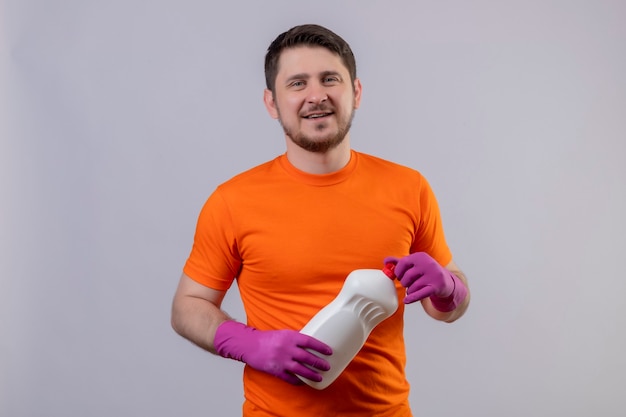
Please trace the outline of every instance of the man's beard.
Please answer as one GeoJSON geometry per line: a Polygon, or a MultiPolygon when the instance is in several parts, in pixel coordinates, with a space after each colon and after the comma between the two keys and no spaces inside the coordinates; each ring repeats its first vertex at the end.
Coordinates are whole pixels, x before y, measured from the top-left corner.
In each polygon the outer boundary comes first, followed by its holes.
{"type": "MultiPolygon", "coordinates": [[[[347,119],[338,120],[338,131],[334,134],[330,133],[325,137],[318,138],[314,139],[305,135],[301,132],[293,132],[283,123],[279,113],[278,121],[283,128],[285,135],[291,139],[291,141],[303,149],[315,153],[324,153],[335,148],[342,143],[349,131],[355,114],[354,108],[347,119]]],[[[322,130],[325,126],[325,121],[316,128],[322,130]]]]}

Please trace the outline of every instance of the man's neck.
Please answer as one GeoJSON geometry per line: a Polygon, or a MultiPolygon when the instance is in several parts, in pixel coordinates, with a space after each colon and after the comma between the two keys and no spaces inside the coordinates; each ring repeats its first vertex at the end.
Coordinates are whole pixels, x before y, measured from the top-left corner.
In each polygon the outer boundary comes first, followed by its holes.
{"type": "Polygon", "coordinates": [[[300,147],[287,138],[287,157],[289,161],[293,166],[302,171],[307,173],[320,175],[335,172],[343,168],[350,162],[351,152],[349,137],[347,135],[344,140],[336,147],[325,152],[314,152],[308,151],[300,147]]]}

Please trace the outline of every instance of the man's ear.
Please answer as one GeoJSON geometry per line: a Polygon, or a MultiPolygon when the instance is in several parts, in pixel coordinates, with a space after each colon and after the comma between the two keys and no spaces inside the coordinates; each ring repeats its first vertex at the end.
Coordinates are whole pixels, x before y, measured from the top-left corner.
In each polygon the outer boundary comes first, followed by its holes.
{"type": "Polygon", "coordinates": [[[274,98],[274,96],[271,90],[265,88],[264,93],[264,98],[263,96],[264,103],[269,114],[272,118],[277,119],[278,119],[279,116],[277,107],[274,98]]]}
{"type": "Polygon", "coordinates": [[[361,99],[362,91],[362,86],[359,78],[354,79],[354,108],[357,109],[359,108],[361,99]]]}

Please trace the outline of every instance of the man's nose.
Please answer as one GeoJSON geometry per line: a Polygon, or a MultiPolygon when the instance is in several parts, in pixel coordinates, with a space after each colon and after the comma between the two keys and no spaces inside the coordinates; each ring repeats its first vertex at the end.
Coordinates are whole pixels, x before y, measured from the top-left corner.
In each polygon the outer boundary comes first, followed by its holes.
{"type": "Polygon", "coordinates": [[[327,100],[328,98],[327,94],[323,86],[319,84],[313,84],[309,86],[307,98],[307,102],[315,104],[321,103],[327,100]]]}

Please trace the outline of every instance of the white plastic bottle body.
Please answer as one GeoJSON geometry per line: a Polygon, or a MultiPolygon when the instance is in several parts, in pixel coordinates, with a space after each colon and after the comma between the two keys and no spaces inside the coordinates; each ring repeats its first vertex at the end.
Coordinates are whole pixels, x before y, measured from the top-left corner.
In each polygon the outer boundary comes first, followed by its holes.
{"type": "Polygon", "coordinates": [[[363,346],[369,335],[376,325],[392,315],[398,309],[398,297],[394,283],[382,270],[370,269],[360,269],[352,272],[348,275],[340,292],[335,299],[316,314],[300,332],[309,335],[329,345],[333,350],[333,355],[327,356],[313,352],[330,363],[330,371],[320,372],[323,378],[322,382],[316,382],[300,376],[300,379],[312,387],[321,390],[330,385],[344,370],[363,346]]]}

